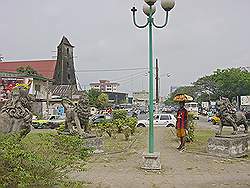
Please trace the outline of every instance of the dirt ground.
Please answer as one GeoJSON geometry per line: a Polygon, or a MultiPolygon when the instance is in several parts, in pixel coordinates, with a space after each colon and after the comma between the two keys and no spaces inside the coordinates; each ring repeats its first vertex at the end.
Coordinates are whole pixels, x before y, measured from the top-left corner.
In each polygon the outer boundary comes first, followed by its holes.
{"type": "Polygon", "coordinates": [[[143,152],[147,151],[147,137],[148,139],[146,128],[136,140],[129,150],[122,153],[103,155],[96,155],[91,158],[86,167],[87,170],[80,172],[73,172],[69,175],[72,180],[85,181],[87,187],[114,188],[176,188],[180,187],[191,188],[211,188],[215,187],[226,188],[230,187],[235,188],[241,187],[245,188],[250,187],[250,162],[249,158],[232,159],[228,159],[209,156],[204,153],[195,153],[188,150],[181,152],[177,151],[176,147],[178,146],[175,135],[173,133],[170,128],[155,128],[155,151],[160,152],[162,171],[148,172],[140,168],[142,161],[142,156],[143,152]]]}

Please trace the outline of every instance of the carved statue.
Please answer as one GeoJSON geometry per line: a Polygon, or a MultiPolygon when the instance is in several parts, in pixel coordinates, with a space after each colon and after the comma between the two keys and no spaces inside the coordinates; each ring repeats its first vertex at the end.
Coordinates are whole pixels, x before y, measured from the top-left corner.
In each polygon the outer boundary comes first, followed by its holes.
{"type": "Polygon", "coordinates": [[[72,102],[69,100],[64,99],[62,102],[62,104],[64,107],[66,115],[65,126],[65,131],[67,131],[72,134],[73,133],[80,134],[78,135],[83,135],[83,134],[87,135],[88,131],[88,124],[90,113],[90,108],[89,106],[87,97],[85,93],[80,97],[80,98],[77,104],[76,105],[72,102]],[[65,103],[67,100],[67,104],[65,103]]]}
{"type": "Polygon", "coordinates": [[[88,123],[89,125],[89,118],[91,114],[90,113],[90,109],[89,100],[87,95],[86,92],[83,92],[83,93],[80,97],[78,102],[75,108],[75,110],[78,116],[80,121],[81,127],[84,131],[85,132],[89,132],[88,123]]]}
{"type": "Polygon", "coordinates": [[[32,115],[31,104],[32,98],[28,95],[28,91],[27,87],[21,86],[16,86],[12,91],[10,99],[6,101],[5,105],[1,108],[0,115],[0,132],[5,133],[9,133],[16,132],[20,133],[22,137],[26,136],[30,131],[31,130],[32,122],[32,115]]]}
{"type": "Polygon", "coordinates": [[[223,98],[219,101],[217,101],[218,112],[217,116],[221,119],[219,126],[219,129],[216,135],[221,135],[221,133],[224,125],[225,126],[231,126],[233,127],[233,131],[232,134],[237,134],[238,132],[238,126],[243,125],[244,125],[245,131],[244,129],[244,133],[247,133],[248,131],[248,127],[246,118],[243,112],[237,111],[235,109],[231,103],[230,102],[228,98],[223,98]]]}

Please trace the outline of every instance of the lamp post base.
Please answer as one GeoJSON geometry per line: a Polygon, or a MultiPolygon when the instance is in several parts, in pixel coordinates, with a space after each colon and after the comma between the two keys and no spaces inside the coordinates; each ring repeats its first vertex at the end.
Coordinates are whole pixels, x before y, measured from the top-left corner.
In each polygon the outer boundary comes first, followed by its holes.
{"type": "Polygon", "coordinates": [[[143,153],[143,163],[141,167],[142,169],[149,170],[161,170],[160,158],[160,154],[159,152],[156,152],[152,153],[143,153]]]}

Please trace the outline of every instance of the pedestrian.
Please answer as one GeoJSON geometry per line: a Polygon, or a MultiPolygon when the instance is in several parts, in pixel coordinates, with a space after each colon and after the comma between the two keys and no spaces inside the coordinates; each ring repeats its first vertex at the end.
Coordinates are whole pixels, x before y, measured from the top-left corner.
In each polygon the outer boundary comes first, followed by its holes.
{"type": "Polygon", "coordinates": [[[185,146],[185,139],[187,126],[188,118],[188,113],[184,106],[185,104],[185,102],[180,102],[180,107],[177,112],[177,121],[176,123],[177,137],[181,138],[180,139],[180,146],[176,149],[180,150],[183,150],[185,146]]]}

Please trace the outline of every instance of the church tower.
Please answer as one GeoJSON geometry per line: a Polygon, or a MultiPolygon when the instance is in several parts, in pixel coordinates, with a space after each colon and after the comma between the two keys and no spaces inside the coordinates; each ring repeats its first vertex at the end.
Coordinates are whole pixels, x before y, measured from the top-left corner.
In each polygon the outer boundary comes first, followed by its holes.
{"type": "Polygon", "coordinates": [[[71,45],[68,39],[64,36],[63,37],[58,47],[57,48],[57,61],[54,76],[54,85],[76,85],[76,81],[74,63],[73,54],[73,50],[74,46],[71,45]]]}

